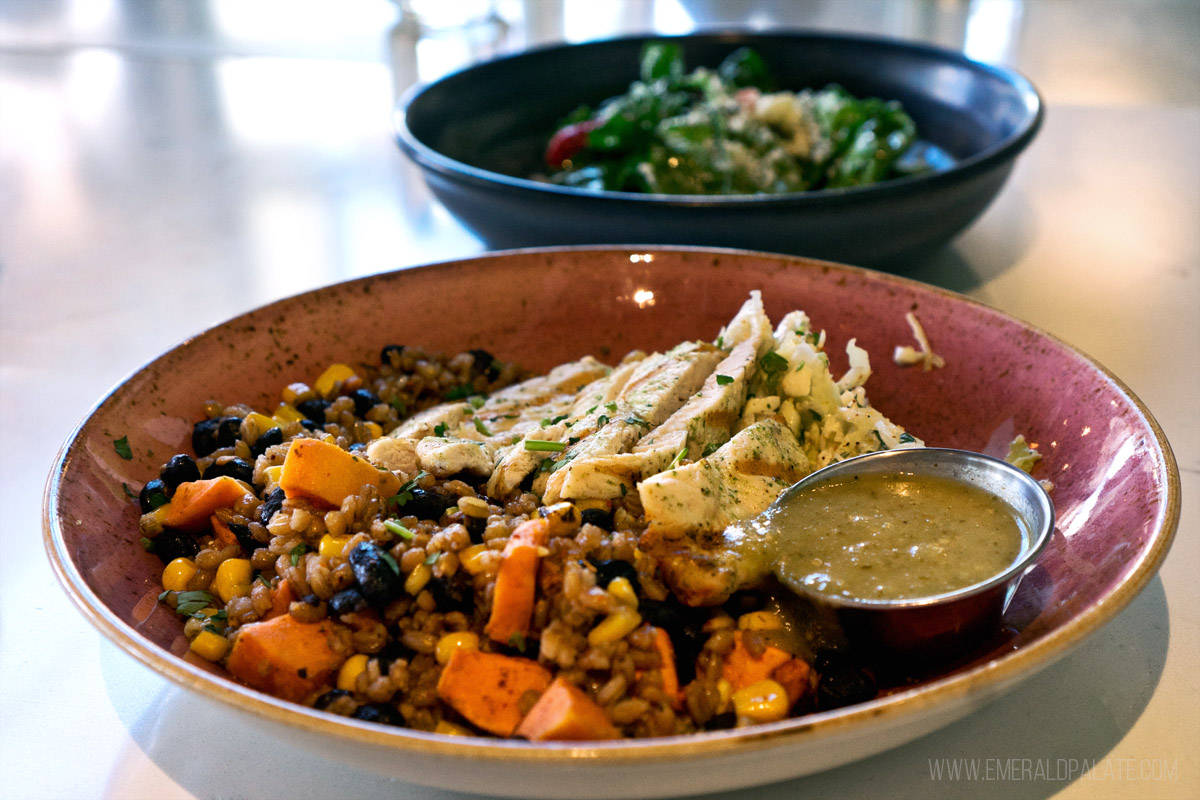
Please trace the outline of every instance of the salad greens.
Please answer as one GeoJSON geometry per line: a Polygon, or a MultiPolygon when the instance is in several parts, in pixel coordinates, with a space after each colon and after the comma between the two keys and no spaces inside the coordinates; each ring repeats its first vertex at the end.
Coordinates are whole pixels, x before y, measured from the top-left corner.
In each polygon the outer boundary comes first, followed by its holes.
{"type": "Polygon", "coordinates": [[[545,156],[551,173],[545,178],[554,184],[596,190],[675,194],[750,194],[791,192],[859,186],[928,169],[919,159],[905,158],[916,139],[915,124],[898,102],[855,98],[838,85],[798,92],[776,91],[774,78],[760,55],[748,47],[733,52],[714,70],[701,67],[686,73],[680,45],[673,43],[648,43],[641,52],[640,77],[626,93],[605,102],[596,110],[583,105],[567,117],[548,143],[545,156]]]}

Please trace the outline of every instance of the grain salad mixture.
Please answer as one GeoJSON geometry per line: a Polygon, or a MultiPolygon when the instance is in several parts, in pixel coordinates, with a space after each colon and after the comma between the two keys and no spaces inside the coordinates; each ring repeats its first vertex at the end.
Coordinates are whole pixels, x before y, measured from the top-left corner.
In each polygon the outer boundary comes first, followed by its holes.
{"type": "Polygon", "coordinates": [[[327,712],[422,731],[546,740],[589,740],[672,735],[772,721],[870,699],[878,689],[817,611],[777,587],[744,580],[719,543],[725,526],[763,510],[782,490],[817,467],[867,452],[922,444],[870,406],[863,387],[871,372],[867,353],[848,342],[849,371],[832,376],[823,337],[798,310],[771,324],[755,291],[713,341],[688,341],[662,353],[633,352],[613,366],[587,356],[535,377],[481,349],[450,356],[389,344],[375,363],[318,365],[313,382],[288,385],[274,409],[211,401],[194,429],[191,454],[176,454],[140,492],[142,545],[163,560],[161,600],[183,619],[191,657],[217,663],[246,686],[327,712]]]}

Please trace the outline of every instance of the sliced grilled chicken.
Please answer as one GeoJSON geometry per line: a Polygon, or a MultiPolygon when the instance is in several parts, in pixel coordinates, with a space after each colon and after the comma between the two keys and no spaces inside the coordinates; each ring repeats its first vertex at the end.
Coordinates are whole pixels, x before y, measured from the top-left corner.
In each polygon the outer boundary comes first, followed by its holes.
{"type": "Polygon", "coordinates": [[[611,369],[589,355],[580,360],[557,366],[548,373],[502,389],[487,397],[477,409],[468,402],[443,403],[413,415],[389,434],[393,438],[418,439],[435,434],[439,427],[452,435],[478,439],[493,438],[535,417],[534,422],[540,421],[546,411],[554,410],[556,399],[562,406],[569,406],[584,387],[607,374],[611,369]],[[480,419],[491,434],[478,433],[473,422],[480,419]]]}
{"type": "Polygon", "coordinates": [[[697,462],[648,477],[637,486],[648,524],[640,547],[656,557],[665,580],[682,603],[699,606],[719,605],[736,589],[754,586],[770,572],[770,565],[759,564],[738,550],[725,534],[731,523],[752,517],[766,508],[783,490],[811,472],[811,466],[794,435],[781,422],[770,418],[746,427],[712,455],[697,462]]]}
{"type": "MultiPolygon", "coordinates": [[[[489,479],[487,490],[489,496],[500,499],[509,497],[533,471],[537,469],[552,451],[527,450],[523,442],[530,440],[564,443],[570,438],[588,436],[597,429],[599,420],[607,413],[607,406],[615,402],[636,370],[646,358],[642,353],[634,353],[609,373],[586,386],[572,400],[568,408],[560,413],[541,417],[552,421],[547,425],[538,424],[524,433],[518,441],[498,451],[498,461],[489,479]]],[[[653,358],[661,359],[662,355],[656,354],[653,358]]]]}
{"type": "Polygon", "coordinates": [[[597,432],[569,446],[563,458],[565,465],[547,476],[542,496],[545,503],[574,498],[612,498],[632,488],[628,480],[605,470],[606,457],[628,451],[648,432],[661,424],[699,390],[724,355],[723,351],[708,343],[688,342],[672,348],[661,362],[636,371],[617,400],[613,415],[597,432]]]}

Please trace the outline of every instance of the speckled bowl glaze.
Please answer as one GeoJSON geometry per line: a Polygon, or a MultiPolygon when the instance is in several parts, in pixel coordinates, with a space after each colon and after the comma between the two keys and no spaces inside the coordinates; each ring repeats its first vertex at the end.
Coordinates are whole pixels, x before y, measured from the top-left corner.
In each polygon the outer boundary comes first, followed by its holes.
{"type": "Polygon", "coordinates": [[[1169,549],[1180,511],[1178,471],[1160,428],[1137,398],[1104,368],[1055,338],[969,299],[901,278],[851,267],[749,252],[612,248],[516,251],[364,278],[279,301],[193,337],[131,375],[98,404],[67,441],[49,479],[45,500],[45,542],[54,568],[72,599],[101,632],[165,678],[239,711],[270,734],[368,770],[414,782],[492,795],[554,797],[631,797],[708,792],[776,781],[826,769],[899,745],[960,718],[1060,657],[1119,612],[1149,582],[1169,549]],[[547,744],[445,736],[381,727],[295,706],[243,687],[212,666],[188,657],[180,623],[156,601],[161,564],[138,546],[138,506],[123,491],[151,479],[167,456],[186,449],[192,424],[209,398],[266,405],[291,381],[312,379],[329,362],[374,359],[382,343],[409,343],[449,351],[481,347],[539,369],[588,353],[615,360],[631,348],[664,348],[689,338],[712,338],[752,289],[761,289],[771,318],[802,307],[827,334],[834,370],[845,369],[844,344],[852,336],[873,355],[869,393],[873,404],[932,444],[998,454],[1017,431],[1045,455],[1038,476],[1053,480],[1057,525],[1051,540],[1016,593],[995,639],[917,684],[867,703],[757,727],[643,741],[547,744]],[[895,366],[889,358],[895,345],[911,343],[907,312],[914,310],[947,366],[930,372],[895,366]],[[127,435],[134,458],[122,460],[112,444],[127,435]]]}

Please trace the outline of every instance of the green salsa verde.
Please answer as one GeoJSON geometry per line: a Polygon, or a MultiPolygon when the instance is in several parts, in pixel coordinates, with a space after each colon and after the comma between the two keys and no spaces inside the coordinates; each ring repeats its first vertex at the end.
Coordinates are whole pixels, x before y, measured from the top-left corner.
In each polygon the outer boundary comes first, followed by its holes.
{"type": "Polygon", "coordinates": [[[922,598],[959,590],[989,580],[1016,562],[1028,538],[1016,515],[1002,499],[964,482],[937,476],[902,474],[865,474],[848,476],[793,495],[755,526],[764,536],[762,554],[772,559],[776,576],[787,586],[832,597],[870,601],[922,598]]]}

